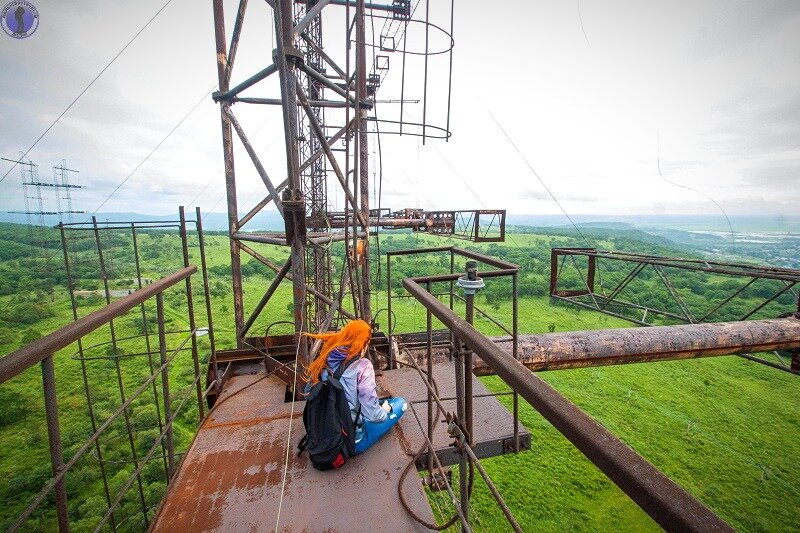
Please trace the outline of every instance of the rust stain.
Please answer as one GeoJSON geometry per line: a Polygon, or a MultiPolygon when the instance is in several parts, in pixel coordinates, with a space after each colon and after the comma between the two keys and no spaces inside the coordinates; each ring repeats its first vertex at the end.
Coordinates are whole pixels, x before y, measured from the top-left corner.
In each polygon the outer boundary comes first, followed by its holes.
{"type": "MultiPolygon", "coordinates": [[[[226,400],[207,420],[198,432],[151,526],[151,531],[188,533],[203,531],[235,532],[274,531],[284,474],[288,430],[291,419],[292,428],[279,531],[339,532],[375,530],[375,524],[392,531],[423,531],[398,505],[374,505],[361,507],[356,521],[350,512],[337,512],[344,496],[351,501],[394,502],[400,473],[409,460],[400,444],[399,431],[391,432],[366,453],[352,459],[340,470],[321,472],[312,469],[307,454],[297,457],[296,444],[305,433],[301,421],[303,402],[296,403],[291,416],[291,404],[282,403],[285,386],[269,378],[226,400]]],[[[434,518],[418,479],[416,490],[409,486],[406,490],[407,497],[413,499],[413,507],[434,518]]],[[[248,383],[251,379],[229,384],[228,389],[232,391],[248,383]]]]}
{"type": "MultiPolygon", "coordinates": [[[[202,427],[204,429],[210,429],[234,426],[242,427],[255,424],[269,423],[278,420],[284,420],[289,418],[288,414],[284,415],[281,415],[269,417],[259,417],[238,421],[240,420],[235,420],[226,422],[214,423],[204,423],[202,427]]],[[[294,413],[293,419],[302,418],[302,412],[294,413]]]]}

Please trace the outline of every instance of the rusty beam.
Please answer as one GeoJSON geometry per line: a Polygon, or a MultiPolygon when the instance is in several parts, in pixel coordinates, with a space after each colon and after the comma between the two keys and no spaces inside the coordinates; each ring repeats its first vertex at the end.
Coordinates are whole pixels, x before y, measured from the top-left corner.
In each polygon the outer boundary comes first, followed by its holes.
{"type": "MultiPolygon", "coordinates": [[[[238,244],[241,248],[244,251],[263,264],[277,273],[280,271],[280,267],[279,267],[259,253],[243,243],[239,242],[238,244]]],[[[305,290],[309,292],[327,305],[333,305],[334,301],[333,300],[314,288],[308,285],[304,285],[305,290]]],[[[355,319],[357,317],[344,309],[340,309],[339,312],[350,319],[355,319]]],[[[294,283],[294,275],[287,273],[284,278],[294,283]]]]}
{"type": "MultiPolygon", "coordinates": [[[[220,105],[223,156],[225,173],[227,214],[229,235],[235,234],[239,230],[238,219],[238,209],[233,144],[233,136],[231,122],[225,109],[229,104],[223,101],[220,105]]],[[[228,61],[223,0],[212,0],[217,63],[218,83],[219,92],[223,93],[229,91],[229,78],[228,61]]],[[[243,292],[240,251],[236,242],[230,238],[229,245],[231,260],[231,278],[233,293],[234,323],[236,331],[241,330],[244,321],[243,298],[243,292]]]]}
{"type": "Polygon", "coordinates": [[[273,295],[282,281],[290,270],[291,266],[291,259],[290,257],[276,274],[262,298],[253,311],[245,323],[240,334],[243,338],[260,315],[262,311],[273,295]]]}
{"type": "Polygon", "coordinates": [[[222,106],[223,111],[227,116],[230,123],[239,137],[241,142],[251,159],[254,166],[269,192],[270,197],[275,204],[279,212],[283,215],[283,206],[277,190],[273,184],[254,149],[241,126],[229,106],[222,106]]]}

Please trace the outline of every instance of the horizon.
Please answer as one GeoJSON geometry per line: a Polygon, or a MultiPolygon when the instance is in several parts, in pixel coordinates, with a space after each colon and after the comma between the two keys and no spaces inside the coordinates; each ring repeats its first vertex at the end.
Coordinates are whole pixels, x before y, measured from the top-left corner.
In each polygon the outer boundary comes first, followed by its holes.
{"type": "MultiPolygon", "coordinates": [[[[513,213],[557,211],[552,198],[535,178],[536,172],[568,213],[628,216],[717,212],[716,201],[730,217],[768,212],[792,215],[800,198],[799,171],[800,95],[800,3],[712,2],[669,4],[621,1],[602,6],[586,3],[580,7],[544,0],[512,4],[516,16],[503,22],[487,17],[482,4],[464,3],[455,12],[455,31],[452,138],[448,143],[433,141],[423,146],[414,138],[386,138],[383,147],[383,205],[432,209],[498,207],[513,213]],[[526,104],[508,105],[488,97],[489,78],[475,77],[489,60],[485,41],[506,42],[509,49],[522,50],[531,69],[518,69],[515,54],[490,54],[509,87],[517,87],[526,104]]],[[[178,205],[225,206],[218,108],[207,95],[216,76],[211,10],[176,1],[167,7],[28,156],[39,164],[42,179],[49,179],[51,165],[65,157],[86,189],[79,191],[76,207],[91,213],[101,206],[111,212],[136,211],[146,196],[149,210],[165,212],[178,205]]],[[[9,74],[0,79],[0,110],[4,117],[0,156],[14,158],[40,134],[161,3],[151,0],[125,5],[88,0],[85,5],[96,17],[62,4],[40,6],[41,22],[34,36],[15,40],[1,34],[3,71],[9,74]]],[[[251,140],[269,172],[280,175],[286,167],[277,129],[257,129],[251,140]]],[[[257,203],[262,184],[237,151],[237,179],[242,213],[257,203]]],[[[22,204],[17,169],[0,186],[0,210],[17,210],[22,204]]],[[[275,109],[243,112],[240,119],[247,130],[280,121],[275,109]]],[[[243,50],[271,48],[269,33],[243,29],[243,50]]],[[[241,76],[263,69],[264,55],[244,52],[236,61],[241,76]]],[[[399,69],[391,68],[381,98],[394,98],[399,69]]],[[[325,9],[323,23],[335,28],[342,13],[325,9]]],[[[397,110],[383,103],[381,116],[393,118],[397,110]]],[[[408,105],[409,121],[422,110],[408,105]]],[[[9,171],[11,164],[1,161],[0,176],[9,171]]],[[[266,6],[252,7],[268,16],[266,6]]]]}

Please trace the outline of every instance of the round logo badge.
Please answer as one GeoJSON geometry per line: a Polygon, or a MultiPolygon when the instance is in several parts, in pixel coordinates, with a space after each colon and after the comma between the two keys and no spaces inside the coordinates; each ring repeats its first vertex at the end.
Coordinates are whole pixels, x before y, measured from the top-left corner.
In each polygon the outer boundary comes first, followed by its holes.
{"type": "Polygon", "coordinates": [[[2,9],[0,23],[5,33],[14,38],[21,39],[28,37],[34,33],[38,27],[39,23],[39,15],[37,9],[31,2],[24,0],[13,0],[2,9]]]}

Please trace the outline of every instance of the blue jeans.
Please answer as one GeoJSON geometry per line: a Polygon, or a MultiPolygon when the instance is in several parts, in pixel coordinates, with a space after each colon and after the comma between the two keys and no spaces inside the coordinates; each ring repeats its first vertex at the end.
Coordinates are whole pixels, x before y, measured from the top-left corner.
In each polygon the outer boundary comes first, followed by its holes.
{"type": "Polygon", "coordinates": [[[376,442],[394,426],[398,422],[405,412],[407,405],[406,400],[400,397],[393,397],[386,400],[392,406],[392,411],[383,422],[373,422],[364,420],[362,425],[357,429],[356,434],[355,453],[359,454],[365,451],[376,442]]]}

